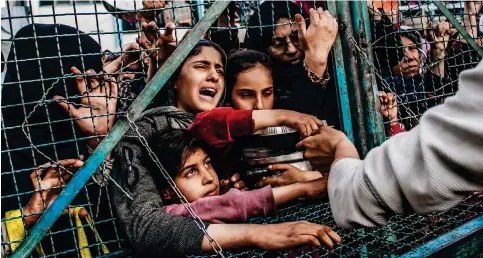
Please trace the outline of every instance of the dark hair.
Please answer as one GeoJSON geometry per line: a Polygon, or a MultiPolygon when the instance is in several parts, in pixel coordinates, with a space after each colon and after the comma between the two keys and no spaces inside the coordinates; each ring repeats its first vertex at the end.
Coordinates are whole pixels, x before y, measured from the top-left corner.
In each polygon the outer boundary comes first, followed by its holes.
{"type": "MultiPolygon", "coordinates": [[[[179,171],[189,157],[198,150],[202,150],[210,154],[212,154],[211,147],[201,140],[197,138],[189,131],[182,129],[166,129],[154,134],[149,143],[150,147],[159,160],[162,165],[172,179],[176,177],[179,171]]],[[[158,188],[165,188],[170,186],[159,170],[159,169],[149,156],[146,161],[147,166],[158,188]]]]}
{"type": "Polygon", "coordinates": [[[252,15],[249,21],[249,28],[247,32],[247,42],[248,48],[260,51],[268,54],[268,48],[272,41],[273,32],[275,28],[275,25],[280,18],[293,18],[297,13],[301,13],[300,9],[297,5],[290,1],[266,1],[260,5],[257,12],[252,15]]]}
{"type": "Polygon", "coordinates": [[[416,29],[408,27],[406,28],[402,28],[401,27],[399,36],[401,37],[405,37],[409,39],[415,44],[419,46],[422,42],[421,37],[421,35],[416,29]]]}
{"type": "Polygon", "coordinates": [[[257,65],[261,65],[267,69],[271,72],[272,70],[272,63],[270,57],[266,54],[258,51],[252,50],[237,50],[232,53],[228,58],[227,67],[225,73],[226,95],[230,100],[231,93],[236,82],[237,78],[239,74],[252,68],[257,65]]]}
{"type": "MultiPolygon", "coordinates": [[[[201,51],[202,47],[212,47],[220,53],[222,57],[222,63],[224,67],[226,67],[227,57],[223,49],[217,44],[211,41],[207,40],[200,40],[181,63],[173,74],[165,87],[163,87],[157,95],[153,102],[163,106],[176,106],[176,97],[173,90],[174,81],[177,80],[185,63],[190,57],[198,55],[201,51]]],[[[223,102],[223,99],[220,101],[223,102]]]]}

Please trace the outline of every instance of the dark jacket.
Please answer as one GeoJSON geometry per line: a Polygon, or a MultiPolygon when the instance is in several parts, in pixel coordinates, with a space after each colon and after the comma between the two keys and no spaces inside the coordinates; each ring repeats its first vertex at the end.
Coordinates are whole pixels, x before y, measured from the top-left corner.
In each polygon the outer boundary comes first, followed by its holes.
{"type": "MultiPolygon", "coordinates": [[[[292,110],[303,113],[314,115],[321,119],[327,120],[328,124],[340,129],[340,125],[337,88],[335,81],[335,76],[332,71],[332,66],[330,60],[327,68],[331,78],[325,89],[319,84],[313,83],[309,78],[306,71],[303,66],[303,59],[299,65],[274,65],[273,70],[273,76],[275,88],[275,108],[292,110]]],[[[295,4],[289,1],[272,2],[268,1],[260,5],[259,9],[250,19],[248,32],[245,40],[248,47],[255,50],[265,53],[269,55],[268,48],[271,43],[274,27],[271,25],[281,18],[293,18],[297,13],[301,13],[300,8],[295,4]]]]}
{"type": "MultiPolygon", "coordinates": [[[[275,108],[292,110],[303,113],[314,115],[320,119],[327,120],[328,125],[333,125],[335,128],[340,129],[340,121],[337,88],[335,81],[335,76],[331,75],[331,78],[324,89],[320,84],[314,83],[310,80],[302,64],[292,66],[276,66],[273,71],[274,83],[276,86],[276,95],[275,108]]],[[[330,62],[327,67],[331,73],[330,62]]]]}
{"type": "Polygon", "coordinates": [[[423,75],[418,75],[411,77],[403,77],[391,76],[384,78],[384,82],[378,81],[380,89],[389,92],[396,93],[397,97],[398,109],[400,121],[404,124],[405,128],[410,129],[419,124],[419,117],[430,108],[442,103],[447,95],[452,85],[446,80],[430,72],[427,72],[423,75]]]}
{"type": "MultiPolygon", "coordinates": [[[[162,254],[170,257],[201,253],[201,245],[204,234],[192,218],[169,215],[163,209],[163,203],[161,197],[152,177],[146,166],[146,160],[149,156],[136,131],[131,129],[124,136],[115,149],[113,153],[115,159],[112,177],[127,193],[122,192],[119,188],[110,183],[110,189],[113,195],[113,201],[118,217],[133,248],[137,252],[144,255],[153,255],[158,256],[162,254]],[[126,194],[132,197],[132,201],[126,194]]],[[[181,111],[174,107],[159,107],[147,111],[135,123],[140,133],[148,142],[154,134],[167,128],[185,129],[193,122],[194,115],[181,111]]]]}

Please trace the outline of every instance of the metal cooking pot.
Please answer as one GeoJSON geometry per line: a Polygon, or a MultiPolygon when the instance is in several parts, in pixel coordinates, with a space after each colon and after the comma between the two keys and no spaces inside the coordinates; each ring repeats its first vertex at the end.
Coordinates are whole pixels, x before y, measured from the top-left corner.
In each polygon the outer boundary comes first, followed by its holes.
{"type": "Polygon", "coordinates": [[[243,154],[242,165],[243,163],[242,176],[248,181],[255,181],[264,176],[271,176],[277,172],[268,170],[270,164],[285,163],[290,164],[302,170],[312,170],[310,163],[303,156],[303,152],[296,150],[295,146],[300,140],[300,134],[298,131],[285,126],[279,126],[277,127],[271,127],[258,131],[254,134],[246,137],[241,141],[243,145],[243,154]]]}
{"type": "Polygon", "coordinates": [[[285,126],[280,126],[276,127],[269,127],[258,131],[254,134],[249,136],[244,137],[242,141],[245,147],[250,148],[259,148],[275,150],[295,150],[296,144],[300,141],[301,137],[300,133],[296,130],[285,126]]]}

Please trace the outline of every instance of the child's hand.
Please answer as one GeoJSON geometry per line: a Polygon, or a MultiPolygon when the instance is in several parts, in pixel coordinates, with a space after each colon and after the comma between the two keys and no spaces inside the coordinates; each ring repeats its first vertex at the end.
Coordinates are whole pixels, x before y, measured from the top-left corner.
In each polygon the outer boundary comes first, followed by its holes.
{"type": "MultiPolygon", "coordinates": [[[[25,215],[23,218],[27,228],[35,224],[45,210],[49,208],[72,177],[77,169],[83,166],[83,155],[78,159],[69,159],[61,160],[57,163],[63,167],[60,167],[49,162],[40,166],[31,172],[30,177],[33,186],[34,192],[28,203],[23,209],[22,213],[25,215]]],[[[85,209],[80,211],[80,216],[83,217],[87,214],[85,209]]],[[[70,209],[68,210],[71,212],[74,210],[70,209]]]]}
{"type": "Polygon", "coordinates": [[[379,96],[380,104],[381,102],[380,112],[384,118],[384,119],[388,119],[391,123],[397,123],[397,118],[398,112],[397,103],[395,95],[391,93],[387,93],[383,91],[379,91],[378,96],[379,96]]]}
{"type": "Polygon", "coordinates": [[[327,177],[323,177],[318,179],[303,183],[303,185],[305,192],[305,197],[308,198],[317,199],[326,196],[327,192],[328,179],[327,177]]]}
{"type": "Polygon", "coordinates": [[[144,49],[150,58],[149,59],[148,72],[146,80],[149,81],[153,78],[158,70],[171,55],[175,51],[177,44],[177,42],[173,32],[175,32],[176,27],[174,23],[170,22],[166,24],[165,30],[164,34],[159,31],[156,22],[152,21],[148,23],[144,22],[141,25],[144,34],[136,39],[137,43],[144,49]]]}
{"type": "Polygon", "coordinates": [[[220,181],[220,193],[224,193],[228,192],[230,188],[235,188],[240,190],[241,191],[245,191],[249,190],[246,183],[241,179],[239,174],[238,173],[234,173],[229,179],[225,179],[220,181]]]}
{"type": "Polygon", "coordinates": [[[273,177],[265,178],[259,181],[255,186],[259,188],[263,187],[267,185],[271,185],[273,187],[283,186],[300,182],[305,182],[319,178],[322,176],[320,172],[316,171],[303,171],[291,165],[287,164],[274,164],[269,166],[269,170],[274,171],[283,171],[281,175],[273,177]]]}
{"type": "Polygon", "coordinates": [[[312,115],[305,114],[289,110],[278,110],[281,124],[289,127],[298,130],[302,136],[306,137],[310,135],[319,128],[327,124],[323,121],[312,115]]]}
{"type": "Polygon", "coordinates": [[[334,247],[334,242],[338,244],[342,242],[341,237],[328,226],[312,223],[305,221],[296,221],[292,222],[287,222],[278,224],[256,225],[253,228],[254,232],[249,231],[248,235],[253,235],[253,243],[259,248],[266,250],[280,250],[305,245],[311,245],[319,247],[324,244],[331,249],[334,247]]]}

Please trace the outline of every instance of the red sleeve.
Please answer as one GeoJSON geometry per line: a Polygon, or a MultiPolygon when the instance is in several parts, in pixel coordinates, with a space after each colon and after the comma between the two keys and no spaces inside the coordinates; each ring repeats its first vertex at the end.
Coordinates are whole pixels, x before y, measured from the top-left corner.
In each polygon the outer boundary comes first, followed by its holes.
{"type": "Polygon", "coordinates": [[[393,136],[400,133],[401,132],[406,132],[406,131],[403,125],[399,123],[398,123],[394,125],[388,125],[390,124],[385,125],[386,129],[386,135],[389,136],[393,136]]]}
{"type": "MultiPolygon", "coordinates": [[[[250,191],[242,192],[240,190],[233,188],[224,195],[202,198],[189,204],[191,208],[201,220],[216,223],[226,223],[245,222],[252,217],[267,216],[268,214],[276,209],[275,202],[272,190],[270,186],[259,189],[250,191]]],[[[189,213],[186,209],[183,204],[175,204],[171,205],[165,206],[163,208],[168,214],[190,217],[189,213]]]]}
{"type": "Polygon", "coordinates": [[[203,140],[213,146],[219,148],[224,147],[228,144],[233,142],[234,138],[247,135],[253,134],[255,127],[252,117],[253,110],[235,110],[230,107],[220,107],[215,109],[197,114],[194,123],[188,127],[188,131],[190,131],[198,138],[203,140]]]}

